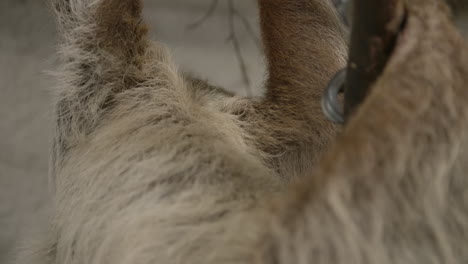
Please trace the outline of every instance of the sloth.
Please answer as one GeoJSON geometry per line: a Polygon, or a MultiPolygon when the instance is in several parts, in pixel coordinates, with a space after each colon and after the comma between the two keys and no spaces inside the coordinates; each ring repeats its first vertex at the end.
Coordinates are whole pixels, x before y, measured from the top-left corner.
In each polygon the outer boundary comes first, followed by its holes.
{"type": "Polygon", "coordinates": [[[331,0],[258,0],[261,27],[268,72],[263,97],[249,98],[233,95],[180,71],[163,44],[150,40],[142,16],[142,0],[50,0],[58,25],[60,65],[55,73],[55,134],[52,147],[50,179],[55,207],[48,228],[38,237],[29,239],[17,255],[16,263],[27,264],[237,264],[440,263],[468,263],[468,48],[453,23],[450,9],[443,0],[406,0],[407,20],[389,62],[366,99],[343,128],[328,122],[321,111],[321,96],[331,77],[346,65],[347,57],[346,34],[331,0]]]}

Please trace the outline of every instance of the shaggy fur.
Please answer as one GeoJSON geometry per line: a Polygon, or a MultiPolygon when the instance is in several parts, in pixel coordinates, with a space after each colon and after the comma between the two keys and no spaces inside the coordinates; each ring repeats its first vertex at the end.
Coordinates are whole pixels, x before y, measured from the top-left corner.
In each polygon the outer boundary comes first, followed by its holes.
{"type": "Polygon", "coordinates": [[[163,46],[149,41],[142,21],[140,0],[52,0],[61,36],[62,68],[57,72],[56,135],[53,151],[51,179],[54,190],[55,214],[45,236],[21,253],[17,263],[40,264],[233,263],[243,264],[400,263],[468,263],[468,245],[468,141],[468,49],[450,20],[449,8],[440,0],[408,0],[408,22],[391,61],[366,101],[331,146],[337,129],[323,118],[320,109],[320,97],[329,78],[346,63],[346,44],[335,12],[329,0],[259,0],[263,35],[269,67],[266,97],[254,99],[236,97],[180,73],[163,46]]]}

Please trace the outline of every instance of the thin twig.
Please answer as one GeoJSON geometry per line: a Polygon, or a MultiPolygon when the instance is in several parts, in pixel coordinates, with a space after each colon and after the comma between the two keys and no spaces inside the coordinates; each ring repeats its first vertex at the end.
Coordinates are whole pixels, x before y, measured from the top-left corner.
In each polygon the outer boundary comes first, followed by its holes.
{"type": "Polygon", "coordinates": [[[259,50],[262,50],[262,45],[260,40],[254,30],[252,26],[245,16],[243,15],[235,9],[235,15],[242,23],[250,36],[256,45],[259,50]]]}
{"type": "Polygon", "coordinates": [[[200,19],[193,23],[188,25],[187,28],[189,30],[193,30],[199,27],[204,23],[211,17],[212,17],[218,6],[219,2],[219,0],[213,0],[211,3],[210,7],[203,17],[200,18],[200,19]]]}
{"type": "Polygon", "coordinates": [[[235,8],[232,0],[228,0],[229,27],[230,33],[228,40],[232,42],[233,46],[239,65],[244,83],[246,87],[246,91],[248,96],[253,96],[250,79],[248,73],[246,64],[243,57],[240,45],[235,29],[235,22],[236,12],[237,12],[235,8]]]}
{"type": "MultiPolygon", "coordinates": [[[[232,0],[227,0],[228,8],[229,35],[227,40],[232,42],[235,54],[238,61],[241,74],[243,82],[246,88],[247,96],[253,96],[252,90],[251,83],[248,73],[247,66],[243,57],[241,47],[235,28],[235,22],[236,18],[240,20],[247,32],[253,40],[259,50],[263,49],[262,48],[261,42],[258,38],[253,28],[247,19],[236,9],[232,0]]],[[[191,24],[187,26],[187,30],[194,30],[201,26],[204,23],[211,17],[212,17],[217,8],[219,4],[219,0],[213,0],[208,10],[202,18],[191,24]]]]}

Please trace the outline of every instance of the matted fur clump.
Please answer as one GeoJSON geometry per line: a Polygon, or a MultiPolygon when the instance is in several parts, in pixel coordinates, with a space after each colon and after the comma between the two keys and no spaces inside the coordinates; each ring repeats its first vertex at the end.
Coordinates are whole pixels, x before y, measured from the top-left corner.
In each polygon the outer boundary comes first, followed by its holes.
{"type": "Polygon", "coordinates": [[[265,97],[252,99],[234,96],[181,73],[164,47],[149,40],[141,16],[141,0],[51,0],[60,34],[62,66],[57,70],[56,131],[52,156],[51,180],[54,191],[55,210],[50,227],[39,240],[28,243],[18,257],[17,263],[40,264],[173,264],[268,263],[272,264],[405,263],[468,263],[468,141],[468,48],[452,24],[448,8],[442,0],[407,0],[408,20],[392,59],[365,102],[338,136],[335,127],[325,120],[320,111],[320,97],[330,77],[345,65],[347,56],[345,36],[331,2],[327,0],[259,0],[261,24],[269,73],[265,97]]]}

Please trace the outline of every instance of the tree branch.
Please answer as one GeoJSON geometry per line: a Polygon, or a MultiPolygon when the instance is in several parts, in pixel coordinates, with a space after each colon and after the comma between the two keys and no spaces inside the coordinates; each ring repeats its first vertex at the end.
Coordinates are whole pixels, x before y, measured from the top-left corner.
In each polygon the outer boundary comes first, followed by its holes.
{"type": "Polygon", "coordinates": [[[347,80],[345,86],[345,115],[347,119],[365,98],[369,92],[371,87],[382,73],[392,53],[397,40],[398,35],[404,24],[406,16],[404,4],[404,0],[354,0],[354,15],[349,61],[347,75],[347,80]]]}

